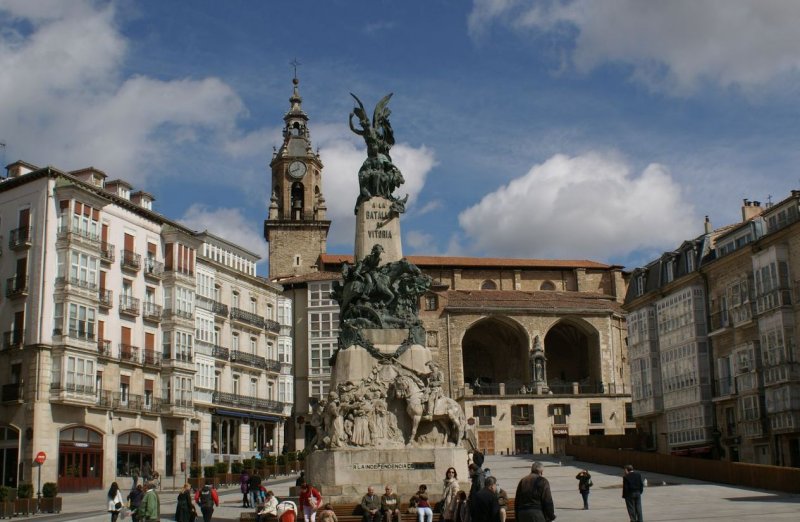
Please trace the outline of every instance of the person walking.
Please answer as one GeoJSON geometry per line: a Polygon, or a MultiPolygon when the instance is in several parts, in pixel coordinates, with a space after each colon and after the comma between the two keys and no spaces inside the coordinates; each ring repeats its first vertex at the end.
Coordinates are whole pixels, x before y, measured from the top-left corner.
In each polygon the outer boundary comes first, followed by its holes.
{"type": "Polygon", "coordinates": [[[301,487],[299,497],[299,502],[302,508],[304,520],[306,522],[315,522],[316,516],[316,511],[322,504],[322,497],[319,491],[308,483],[301,484],[301,487]]]}
{"type": "Polygon", "coordinates": [[[442,509],[441,511],[443,520],[448,521],[454,520],[455,516],[455,510],[457,502],[458,493],[460,489],[455,468],[451,467],[446,470],[446,474],[443,483],[443,490],[441,502],[442,509]]]}
{"type": "Polygon", "coordinates": [[[531,473],[521,479],[517,487],[515,498],[515,513],[517,522],[547,522],[555,520],[554,505],[548,480],[543,477],[543,463],[534,461],[531,468],[531,473]]]}
{"type": "Polygon", "coordinates": [[[367,493],[362,498],[360,505],[364,522],[381,522],[382,517],[381,510],[381,505],[380,498],[376,495],[372,486],[368,486],[367,493]]]}
{"type": "Polygon", "coordinates": [[[128,502],[131,513],[131,518],[133,522],[138,522],[139,520],[138,509],[141,503],[142,499],[144,495],[144,489],[142,484],[138,484],[130,491],[127,497],[128,502]]]}
{"type": "Polygon", "coordinates": [[[428,500],[427,487],[425,484],[421,484],[416,493],[412,498],[413,499],[417,509],[417,518],[418,522],[432,522],[433,518],[433,513],[428,500]]]}
{"type": "Polygon", "coordinates": [[[585,469],[577,473],[576,478],[579,482],[578,483],[578,488],[579,492],[582,497],[583,501],[583,509],[588,511],[589,507],[588,501],[590,489],[593,485],[589,472],[585,469]]]}
{"type": "Polygon", "coordinates": [[[635,471],[632,465],[628,464],[624,468],[622,497],[625,499],[626,506],[629,516],[630,522],[643,522],[642,504],[641,497],[643,493],[644,483],[641,474],[637,471],[635,471]]]}
{"type": "Polygon", "coordinates": [[[177,500],[175,516],[175,522],[192,522],[196,516],[196,512],[193,505],[191,493],[191,485],[186,482],[178,495],[177,500]]]}
{"type": "Polygon", "coordinates": [[[470,520],[477,522],[500,522],[500,506],[498,501],[496,481],[495,477],[490,476],[485,478],[484,483],[484,488],[473,495],[469,502],[470,520]]]}
{"type": "Polygon", "coordinates": [[[243,470],[240,476],[240,490],[243,496],[242,498],[243,508],[247,508],[251,507],[249,499],[249,485],[250,477],[249,473],[245,470],[243,470]]]}
{"type": "Polygon", "coordinates": [[[383,514],[385,522],[391,522],[394,518],[397,522],[401,522],[402,515],[401,514],[400,507],[397,495],[392,491],[392,487],[386,484],[384,495],[381,496],[381,510],[383,514]]]}
{"type": "Polygon", "coordinates": [[[260,491],[262,479],[256,471],[254,474],[250,476],[249,483],[250,505],[249,507],[254,508],[258,506],[260,499],[260,491]]]}
{"type": "Polygon", "coordinates": [[[200,507],[204,522],[210,522],[214,511],[214,507],[219,506],[219,498],[216,490],[212,485],[206,484],[195,495],[195,501],[200,507]]]}
{"type": "Polygon", "coordinates": [[[107,495],[107,505],[108,511],[111,515],[111,522],[116,522],[119,516],[123,506],[123,498],[118,486],[117,482],[112,482],[107,495]]]}
{"type": "Polygon", "coordinates": [[[159,522],[160,518],[160,500],[155,490],[155,484],[152,482],[146,482],[145,487],[145,492],[138,510],[139,519],[143,522],[159,522]]]}

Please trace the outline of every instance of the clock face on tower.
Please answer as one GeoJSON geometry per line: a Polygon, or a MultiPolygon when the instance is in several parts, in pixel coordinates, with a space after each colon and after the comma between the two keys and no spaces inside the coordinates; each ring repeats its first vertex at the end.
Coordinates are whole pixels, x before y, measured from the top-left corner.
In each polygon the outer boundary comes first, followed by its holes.
{"type": "Polygon", "coordinates": [[[289,166],[288,170],[288,174],[295,179],[299,179],[303,177],[307,169],[306,164],[300,161],[293,161],[289,166]]]}

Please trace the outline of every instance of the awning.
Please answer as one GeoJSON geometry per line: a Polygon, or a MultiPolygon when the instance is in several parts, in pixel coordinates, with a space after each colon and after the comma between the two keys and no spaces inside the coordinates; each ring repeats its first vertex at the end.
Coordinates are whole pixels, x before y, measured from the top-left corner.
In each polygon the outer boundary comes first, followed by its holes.
{"type": "Polygon", "coordinates": [[[280,422],[282,419],[278,417],[272,416],[253,414],[245,412],[234,411],[232,410],[217,409],[213,412],[217,415],[227,416],[234,417],[265,421],[274,422],[280,422]]]}

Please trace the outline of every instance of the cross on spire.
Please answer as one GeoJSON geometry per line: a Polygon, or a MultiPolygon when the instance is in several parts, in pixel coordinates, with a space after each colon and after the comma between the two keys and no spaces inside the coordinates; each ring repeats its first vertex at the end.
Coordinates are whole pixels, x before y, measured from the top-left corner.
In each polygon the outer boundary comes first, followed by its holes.
{"type": "Polygon", "coordinates": [[[292,64],[294,71],[294,79],[297,79],[297,67],[301,65],[302,65],[295,57],[290,63],[291,66],[292,64]]]}

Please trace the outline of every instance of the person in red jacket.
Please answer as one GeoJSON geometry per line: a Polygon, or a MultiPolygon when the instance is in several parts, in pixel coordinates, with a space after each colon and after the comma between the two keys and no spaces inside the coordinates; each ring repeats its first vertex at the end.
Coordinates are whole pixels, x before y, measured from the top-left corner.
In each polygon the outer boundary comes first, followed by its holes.
{"type": "Polygon", "coordinates": [[[302,483],[299,496],[299,502],[302,509],[305,522],[315,522],[316,515],[316,511],[322,504],[322,497],[319,491],[308,483],[302,483]]]}
{"type": "Polygon", "coordinates": [[[199,504],[200,506],[204,522],[211,522],[211,519],[215,506],[219,506],[219,498],[216,489],[207,483],[202,489],[197,491],[195,495],[195,503],[199,504]]]}

